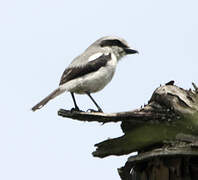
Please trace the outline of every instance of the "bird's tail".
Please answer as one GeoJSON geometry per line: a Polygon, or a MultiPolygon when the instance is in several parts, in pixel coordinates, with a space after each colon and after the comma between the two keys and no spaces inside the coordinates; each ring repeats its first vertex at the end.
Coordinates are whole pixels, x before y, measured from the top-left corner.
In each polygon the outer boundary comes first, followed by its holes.
{"type": "Polygon", "coordinates": [[[36,111],[36,110],[40,109],[52,99],[64,92],[64,91],[59,88],[58,88],[51,93],[45,98],[42,100],[37,104],[33,107],[32,106],[32,111],[36,111]]]}

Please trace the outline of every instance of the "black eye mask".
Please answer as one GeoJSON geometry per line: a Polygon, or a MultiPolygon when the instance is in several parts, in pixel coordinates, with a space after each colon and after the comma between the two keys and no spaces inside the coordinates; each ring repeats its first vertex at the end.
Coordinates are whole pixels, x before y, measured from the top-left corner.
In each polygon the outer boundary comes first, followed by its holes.
{"type": "Polygon", "coordinates": [[[103,40],[100,44],[101,47],[110,46],[117,46],[123,48],[127,48],[129,47],[120,41],[118,40],[103,40]]]}

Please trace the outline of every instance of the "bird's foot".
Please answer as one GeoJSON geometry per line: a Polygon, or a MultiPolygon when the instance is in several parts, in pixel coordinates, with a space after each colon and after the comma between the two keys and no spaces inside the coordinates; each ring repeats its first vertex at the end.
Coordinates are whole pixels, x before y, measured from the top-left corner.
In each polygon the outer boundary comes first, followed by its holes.
{"type": "Polygon", "coordinates": [[[103,112],[102,109],[98,109],[98,111],[93,109],[89,109],[85,112],[101,112],[102,113],[103,112]]]}
{"type": "Polygon", "coordinates": [[[75,107],[70,110],[72,112],[84,112],[77,107],[75,107]]]}

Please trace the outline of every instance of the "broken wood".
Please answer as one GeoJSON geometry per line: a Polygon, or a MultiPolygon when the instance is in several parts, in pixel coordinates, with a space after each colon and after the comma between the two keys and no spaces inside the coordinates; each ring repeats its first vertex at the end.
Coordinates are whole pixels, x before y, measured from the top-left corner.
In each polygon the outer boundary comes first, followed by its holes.
{"type": "Polygon", "coordinates": [[[162,148],[158,148],[145,152],[139,153],[138,155],[130,157],[126,163],[125,166],[118,169],[118,172],[122,180],[147,180],[151,179],[162,180],[197,180],[198,176],[198,143],[193,140],[195,142],[188,142],[190,143],[182,142],[177,141],[177,144],[171,145],[167,145],[162,148]]]}
{"type": "Polygon", "coordinates": [[[155,121],[159,121],[169,117],[171,117],[171,115],[166,112],[162,113],[164,112],[156,113],[154,117],[152,111],[145,111],[137,110],[124,112],[114,113],[109,113],[93,112],[89,112],[73,111],[61,109],[58,111],[58,115],[60,116],[69,118],[81,121],[94,122],[94,121],[103,123],[120,122],[126,121],[130,121],[135,124],[139,124],[146,123],[150,124],[154,122],[155,121]]]}
{"type": "Polygon", "coordinates": [[[103,123],[116,122],[121,122],[121,128],[125,134],[121,137],[113,139],[109,139],[95,145],[97,147],[95,152],[93,152],[93,155],[99,157],[105,157],[111,155],[121,155],[130,153],[136,151],[140,151],[141,149],[150,148],[153,146],[157,146],[162,145],[165,140],[174,140],[178,133],[191,134],[197,135],[198,131],[198,95],[195,83],[194,86],[195,90],[185,90],[181,88],[174,85],[172,81],[165,85],[160,87],[155,90],[151,98],[146,106],[142,108],[131,111],[125,112],[114,113],[86,112],[70,111],[62,109],[58,110],[58,115],[82,121],[87,121],[91,122],[95,121],[103,123]]]}
{"type": "Polygon", "coordinates": [[[135,110],[124,112],[112,113],[84,112],[70,111],[62,109],[58,110],[58,115],[81,121],[108,123],[113,122],[121,122],[121,127],[123,131],[124,135],[120,137],[106,140],[95,145],[97,149],[93,152],[93,156],[102,158],[112,155],[122,155],[134,152],[138,152],[139,155],[130,157],[124,167],[119,169],[119,173],[122,180],[143,180],[154,179],[167,180],[176,179],[189,180],[189,174],[191,174],[191,180],[198,178],[198,163],[195,163],[194,159],[198,159],[198,87],[193,83],[194,90],[186,90],[174,85],[174,81],[170,81],[165,85],[161,86],[155,90],[151,98],[145,106],[135,110]],[[189,171],[184,171],[184,175],[180,172],[188,167],[189,171]]]}

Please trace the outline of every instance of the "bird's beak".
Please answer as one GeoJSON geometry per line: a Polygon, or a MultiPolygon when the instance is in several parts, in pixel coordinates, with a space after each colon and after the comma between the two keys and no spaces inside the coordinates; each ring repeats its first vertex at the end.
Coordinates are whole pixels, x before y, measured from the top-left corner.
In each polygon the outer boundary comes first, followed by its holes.
{"type": "Polygon", "coordinates": [[[131,54],[140,53],[138,51],[130,48],[124,48],[125,53],[127,54],[131,54]]]}

